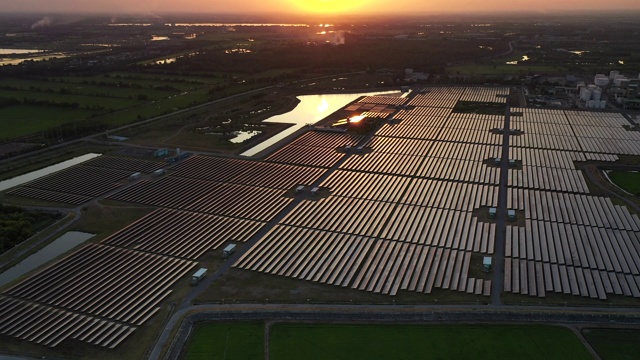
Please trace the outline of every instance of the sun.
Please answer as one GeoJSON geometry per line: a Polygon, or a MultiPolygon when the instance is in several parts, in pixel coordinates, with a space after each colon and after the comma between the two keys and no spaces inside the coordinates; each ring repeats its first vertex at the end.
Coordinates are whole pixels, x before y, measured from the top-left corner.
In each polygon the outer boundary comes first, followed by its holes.
{"type": "Polygon", "coordinates": [[[364,8],[365,5],[371,1],[365,0],[289,0],[293,6],[306,13],[321,14],[329,14],[352,13],[364,8]]]}

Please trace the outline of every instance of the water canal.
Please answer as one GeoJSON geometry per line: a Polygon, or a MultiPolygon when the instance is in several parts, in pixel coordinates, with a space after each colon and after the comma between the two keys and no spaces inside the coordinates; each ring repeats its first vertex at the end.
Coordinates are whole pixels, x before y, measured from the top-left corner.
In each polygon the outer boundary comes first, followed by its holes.
{"type": "Polygon", "coordinates": [[[66,233],[39,251],[31,255],[16,265],[1,273],[0,274],[0,287],[41,266],[90,239],[94,234],[72,231],[66,233]]]}
{"type": "Polygon", "coordinates": [[[0,181],[0,192],[23,184],[50,174],[59,171],[95,158],[102,155],[95,153],[90,153],[80,156],[37,170],[21,175],[2,181],[0,181]]]}

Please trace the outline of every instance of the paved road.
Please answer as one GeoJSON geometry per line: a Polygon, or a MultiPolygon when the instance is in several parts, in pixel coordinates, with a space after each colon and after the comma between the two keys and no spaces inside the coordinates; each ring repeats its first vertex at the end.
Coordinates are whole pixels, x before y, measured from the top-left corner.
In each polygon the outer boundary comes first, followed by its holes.
{"type": "Polygon", "coordinates": [[[505,52],[500,54],[494,55],[487,57],[481,58],[482,60],[496,58],[504,56],[511,54],[514,50],[514,48],[515,42],[513,41],[508,42],[509,50],[505,51],[505,52]]]}
{"type": "Polygon", "coordinates": [[[505,56],[511,54],[514,50],[515,41],[510,41],[508,44],[509,48],[508,50],[502,53],[479,58],[475,61],[461,61],[449,63],[446,65],[451,66],[458,66],[468,64],[472,64],[477,63],[477,60],[486,60],[505,56]]]}
{"type": "Polygon", "coordinates": [[[506,237],[507,215],[508,184],[509,168],[510,107],[508,103],[506,107],[502,149],[500,168],[500,175],[498,205],[496,219],[496,233],[494,246],[493,267],[493,276],[491,284],[491,303],[494,307],[502,305],[501,297],[504,287],[504,262],[506,237]]]}

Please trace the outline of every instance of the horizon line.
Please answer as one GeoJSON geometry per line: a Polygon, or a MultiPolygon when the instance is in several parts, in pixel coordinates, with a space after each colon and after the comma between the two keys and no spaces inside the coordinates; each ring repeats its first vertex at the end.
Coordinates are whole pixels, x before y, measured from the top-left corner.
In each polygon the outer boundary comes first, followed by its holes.
{"type": "Polygon", "coordinates": [[[325,16],[346,17],[356,16],[363,17],[400,17],[448,16],[488,16],[493,15],[502,16],[515,15],[525,17],[564,15],[582,16],[587,15],[632,15],[640,13],[640,8],[626,9],[614,9],[595,8],[577,10],[571,9],[537,10],[533,12],[529,10],[489,10],[485,11],[473,10],[420,12],[396,11],[365,12],[323,13],[287,12],[275,11],[240,12],[236,11],[208,11],[200,12],[180,10],[167,10],[163,11],[143,10],[122,11],[100,10],[15,10],[3,11],[0,16],[5,16],[14,14],[27,15],[76,15],[109,16],[192,16],[254,16],[321,17],[325,16]]]}

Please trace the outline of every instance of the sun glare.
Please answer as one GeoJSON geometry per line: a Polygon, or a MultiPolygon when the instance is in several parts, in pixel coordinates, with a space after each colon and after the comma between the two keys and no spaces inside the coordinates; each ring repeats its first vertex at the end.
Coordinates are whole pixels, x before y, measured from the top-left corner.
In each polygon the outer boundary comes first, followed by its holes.
{"type": "Polygon", "coordinates": [[[349,118],[348,117],[348,122],[351,123],[358,123],[365,119],[365,116],[361,115],[357,115],[359,116],[353,116],[349,118]]]}
{"type": "Polygon", "coordinates": [[[364,9],[364,5],[370,2],[370,0],[297,0],[289,0],[293,5],[301,11],[307,13],[323,14],[348,13],[356,12],[359,10],[364,9]]]}
{"type": "Polygon", "coordinates": [[[326,98],[322,98],[322,100],[320,104],[318,106],[318,113],[322,113],[326,111],[329,107],[329,103],[327,102],[326,98]]]}

